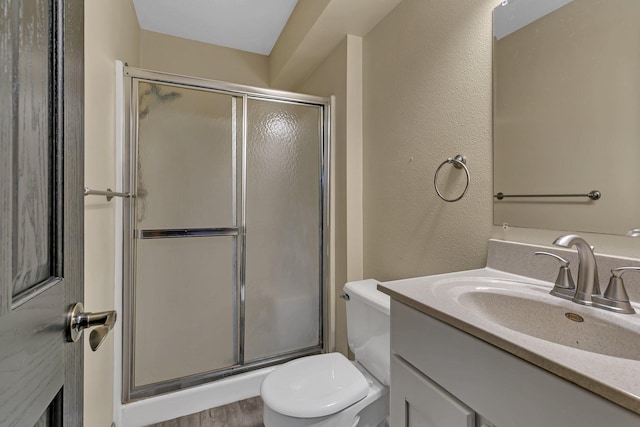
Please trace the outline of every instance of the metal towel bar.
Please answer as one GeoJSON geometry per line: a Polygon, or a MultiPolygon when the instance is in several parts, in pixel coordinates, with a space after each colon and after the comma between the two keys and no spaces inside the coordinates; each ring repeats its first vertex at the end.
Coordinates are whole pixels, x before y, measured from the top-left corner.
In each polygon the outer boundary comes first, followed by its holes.
{"type": "Polygon", "coordinates": [[[454,202],[458,201],[463,198],[467,191],[470,183],[470,173],[468,168],[466,165],[466,157],[462,155],[457,155],[453,158],[449,158],[442,162],[436,170],[434,177],[434,187],[437,194],[440,198],[446,202],[454,202]],[[445,164],[452,164],[457,169],[464,169],[466,176],[466,181],[465,188],[459,196],[455,198],[449,199],[443,196],[438,186],[437,181],[439,173],[441,169],[445,164]]]}
{"type": "Polygon", "coordinates": [[[166,229],[144,230],[137,230],[135,233],[135,237],[139,239],[151,239],[174,238],[214,237],[215,236],[239,236],[239,229],[236,227],[224,227],[222,228],[203,228],[181,229],[166,229]]]}
{"type": "Polygon", "coordinates": [[[599,200],[601,197],[601,191],[594,190],[586,194],[537,194],[515,195],[507,195],[500,192],[493,196],[499,200],[506,198],[539,198],[562,197],[587,197],[592,200],[599,200]]]}
{"type": "Polygon", "coordinates": [[[98,190],[93,190],[87,187],[84,187],[84,196],[95,195],[106,196],[107,201],[111,201],[115,197],[131,198],[136,197],[130,193],[116,192],[112,191],[109,187],[106,191],[98,190]]]}

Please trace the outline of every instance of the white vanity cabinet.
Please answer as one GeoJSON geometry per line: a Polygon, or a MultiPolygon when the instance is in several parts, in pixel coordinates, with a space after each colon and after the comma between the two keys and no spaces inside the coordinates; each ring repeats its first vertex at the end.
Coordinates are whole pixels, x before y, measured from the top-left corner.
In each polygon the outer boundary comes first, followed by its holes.
{"type": "Polygon", "coordinates": [[[586,427],[593,426],[640,427],[640,416],[567,381],[460,330],[393,299],[391,305],[391,340],[392,354],[390,427],[397,427],[470,427],[490,426],[501,427],[586,427]]]}

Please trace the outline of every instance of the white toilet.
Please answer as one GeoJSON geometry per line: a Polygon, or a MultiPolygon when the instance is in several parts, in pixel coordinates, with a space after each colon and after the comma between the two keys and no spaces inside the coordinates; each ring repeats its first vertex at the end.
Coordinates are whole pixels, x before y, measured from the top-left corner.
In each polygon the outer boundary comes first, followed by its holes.
{"type": "Polygon", "coordinates": [[[349,346],[355,356],[356,361],[352,362],[339,353],[330,353],[305,357],[291,361],[277,368],[264,379],[261,388],[261,396],[264,402],[264,427],[386,427],[389,410],[389,400],[388,391],[390,371],[390,301],[388,296],[378,291],[375,279],[346,283],[344,290],[347,296],[347,327],[349,346]]]}

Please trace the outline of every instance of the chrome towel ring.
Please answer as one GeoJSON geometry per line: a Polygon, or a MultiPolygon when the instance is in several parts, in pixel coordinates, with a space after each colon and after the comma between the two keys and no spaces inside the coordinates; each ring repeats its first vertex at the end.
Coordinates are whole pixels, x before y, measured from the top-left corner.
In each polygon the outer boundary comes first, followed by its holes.
{"type": "Polygon", "coordinates": [[[466,165],[466,158],[461,155],[457,155],[453,158],[449,158],[441,163],[437,169],[434,176],[434,187],[438,196],[446,202],[454,202],[458,201],[463,198],[467,191],[469,186],[470,180],[470,174],[468,169],[466,165]],[[445,164],[452,164],[457,169],[464,169],[466,176],[466,184],[464,189],[462,193],[459,197],[451,199],[445,198],[441,193],[438,187],[437,182],[438,175],[441,169],[445,164]]]}

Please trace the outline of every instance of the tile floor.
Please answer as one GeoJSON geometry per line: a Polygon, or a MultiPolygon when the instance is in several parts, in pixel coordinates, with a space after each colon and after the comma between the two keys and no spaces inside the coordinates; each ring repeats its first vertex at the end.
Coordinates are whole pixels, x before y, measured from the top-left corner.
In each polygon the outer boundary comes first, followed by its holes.
{"type": "Polygon", "coordinates": [[[262,420],[263,403],[260,397],[256,397],[210,409],[194,414],[155,424],[147,427],[264,427],[262,420]]]}

